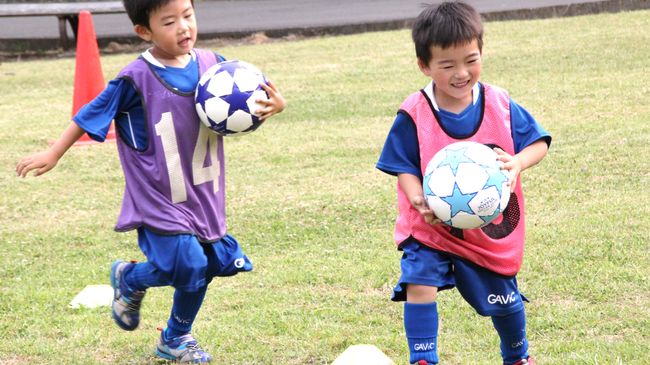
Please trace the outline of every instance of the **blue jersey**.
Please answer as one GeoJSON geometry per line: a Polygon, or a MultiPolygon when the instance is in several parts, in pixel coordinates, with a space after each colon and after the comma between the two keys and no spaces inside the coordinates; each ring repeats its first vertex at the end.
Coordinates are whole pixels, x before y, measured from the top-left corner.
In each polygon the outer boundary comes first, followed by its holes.
{"type": "MultiPolygon", "coordinates": [[[[402,112],[398,112],[385,143],[376,167],[382,171],[392,175],[403,173],[408,173],[422,178],[421,169],[419,147],[415,125],[408,114],[402,112]]],[[[477,83],[473,90],[473,103],[460,113],[456,114],[439,108],[435,104],[435,100],[432,100],[441,122],[445,129],[456,138],[461,139],[471,135],[480,121],[483,108],[480,88],[477,83]]],[[[519,152],[529,145],[541,139],[550,145],[551,137],[523,107],[510,100],[510,109],[512,129],[512,136],[515,147],[515,153],[519,152]]]]}
{"type": "MultiPolygon", "coordinates": [[[[104,141],[109,130],[111,121],[115,120],[115,127],[120,137],[131,147],[137,150],[144,150],[148,145],[145,117],[141,97],[128,79],[117,78],[110,81],[101,94],[80,109],[73,119],[92,139],[100,142],[104,141]]],[[[193,92],[198,84],[198,63],[195,54],[192,50],[192,57],[185,67],[180,68],[165,66],[155,59],[148,50],[141,55],[150,65],[159,78],[173,89],[184,92],[193,92]]],[[[225,60],[222,56],[217,55],[218,62],[225,60]]]]}

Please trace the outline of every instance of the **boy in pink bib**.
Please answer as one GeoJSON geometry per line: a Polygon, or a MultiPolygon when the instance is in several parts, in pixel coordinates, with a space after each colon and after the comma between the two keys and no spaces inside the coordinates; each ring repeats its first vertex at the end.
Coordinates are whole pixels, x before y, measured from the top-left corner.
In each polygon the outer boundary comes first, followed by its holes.
{"type": "Polygon", "coordinates": [[[419,69],[432,80],[425,88],[409,96],[402,104],[386,141],[377,165],[380,170],[397,177],[399,214],[395,228],[395,240],[403,254],[401,262],[401,276],[393,294],[393,301],[404,301],[404,325],[412,364],[427,365],[438,363],[437,345],[438,315],[436,299],[438,291],[456,287],[464,298],[480,315],[490,316],[501,341],[501,354],[505,365],[535,364],[529,355],[523,297],[517,286],[516,275],[522,264],[525,228],[524,219],[524,202],[519,173],[544,159],[552,138],[526,110],[513,101],[505,90],[479,81],[482,60],[483,30],[480,16],[474,8],[461,2],[447,2],[428,7],[416,19],[412,32],[419,69]],[[435,153],[447,145],[458,141],[474,141],[493,147],[510,176],[511,196],[508,207],[496,221],[482,228],[462,230],[443,225],[428,207],[423,196],[422,180],[427,164],[435,153]]]}

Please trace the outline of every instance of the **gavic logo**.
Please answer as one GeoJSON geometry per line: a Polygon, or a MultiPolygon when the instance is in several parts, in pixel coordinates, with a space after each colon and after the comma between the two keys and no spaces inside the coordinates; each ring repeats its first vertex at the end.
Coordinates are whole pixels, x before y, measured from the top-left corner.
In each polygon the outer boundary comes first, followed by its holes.
{"type": "Polygon", "coordinates": [[[500,295],[492,294],[488,295],[487,299],[488,303],[493,304],[500,303],[498,304],[504,305],[508,304],[513,303],[516,301],[516,294],[513,290],[509,295],[500,295]]]}
{"type": "Polygon", "coordinates": [[[234,261],[234,266],[239,269],[243,268],[245,264],[245,260],[243,258],[239,258],[234,261]]]}
{"type": "Polygon", "coordinates": [[[517,342],[512,343],[511,346],[514,350],[515,349],[519,347],[523,346],[526,340],[526,338],[524,338],[517,342]]]}
{"type": "Polygon", "coordinates": [[[436,346],[435,342],[432,342],[428,343],[418,343],[414,344],[414,351],[434,351],[436,347],[436,346]]]}
{"type": "Polygon", "coordinates": [[[188,324],[192,322],[191,320],[187,319],[183,319],[174,313],[173,312],[173,316],[176,321],[182,324],[188,324]]]}

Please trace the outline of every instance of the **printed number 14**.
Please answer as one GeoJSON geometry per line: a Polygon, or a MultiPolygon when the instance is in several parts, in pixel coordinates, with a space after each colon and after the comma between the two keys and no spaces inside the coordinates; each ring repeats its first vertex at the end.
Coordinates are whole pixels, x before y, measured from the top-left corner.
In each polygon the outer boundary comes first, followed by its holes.
{"type": "MultiPolygon", "coordinates": [[[[162,114],[160,121],[155,126],[156,133],[161,139],[167,168],[171,191],[171,195],[173,203],[180,203],[187,200],[186,182],[186,178],[183,173],[176,135],[174,127],[172,114],[167,112],[162,114]]],[[[209,131],[207,127],[201,124],[193,153],[192,164],[192,181],[195,186],[208,182],[213,182],[213,190],[215,193],[219,191],[220,162],[218,158],[217,150],[217,145],[219,142],[217,135],[209,131]],[[213,165],[204,166],[205,157],[209,154],[213,165]]]]}

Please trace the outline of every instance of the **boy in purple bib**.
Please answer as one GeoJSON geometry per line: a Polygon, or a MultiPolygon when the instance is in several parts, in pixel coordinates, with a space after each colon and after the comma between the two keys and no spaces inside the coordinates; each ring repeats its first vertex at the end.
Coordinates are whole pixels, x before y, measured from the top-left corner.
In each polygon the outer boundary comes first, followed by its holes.
{"type": "MultiPolygon", "coordinates": [[[[140,321],[140,307],[146,291],[150,287],[173,286],[175,290],[171,312],[156,349],[156,355],[162,358],[183,363],[202,363],[211,361],[211,356],[203,351],[191,334],[192,325],[204,300],[208,284],[217,276],[230,276],[252,270],[252,265],[234,238],[227,233],[225,210],[225,177],[223,139],[212,132],[200,122],[194,106],[194,91],[200,76],[206,69],[225,58],[212,52],[193,48],[197,38],[197,28],[192,0],[125,0],[124,5],[139,38],[152,43],[152,47],[124,68],[100,95],[81,109],[59,139],[47,150],[24,158],[17,164],[17,174],[24,177],[31,169],[38,176],[52,169],[67,150],[86,132],[94,140],[103,141],[113,120],[118,134],[117,145],[125,180],[123,203],[116,227],[118,231],[138,230],[138,245],[147,258],[147,262],[137,263],[118,260],[111,266],[110,279],[115,292],[112,310],[113,319],[124,330],[136,330],[140,321]]],[[[276,87],[272,83],[263,86],[269,96],[269,100],[257,100],[263,106],[256,114],[264,120],[282,111],[287,104],[276,87]]]]}

